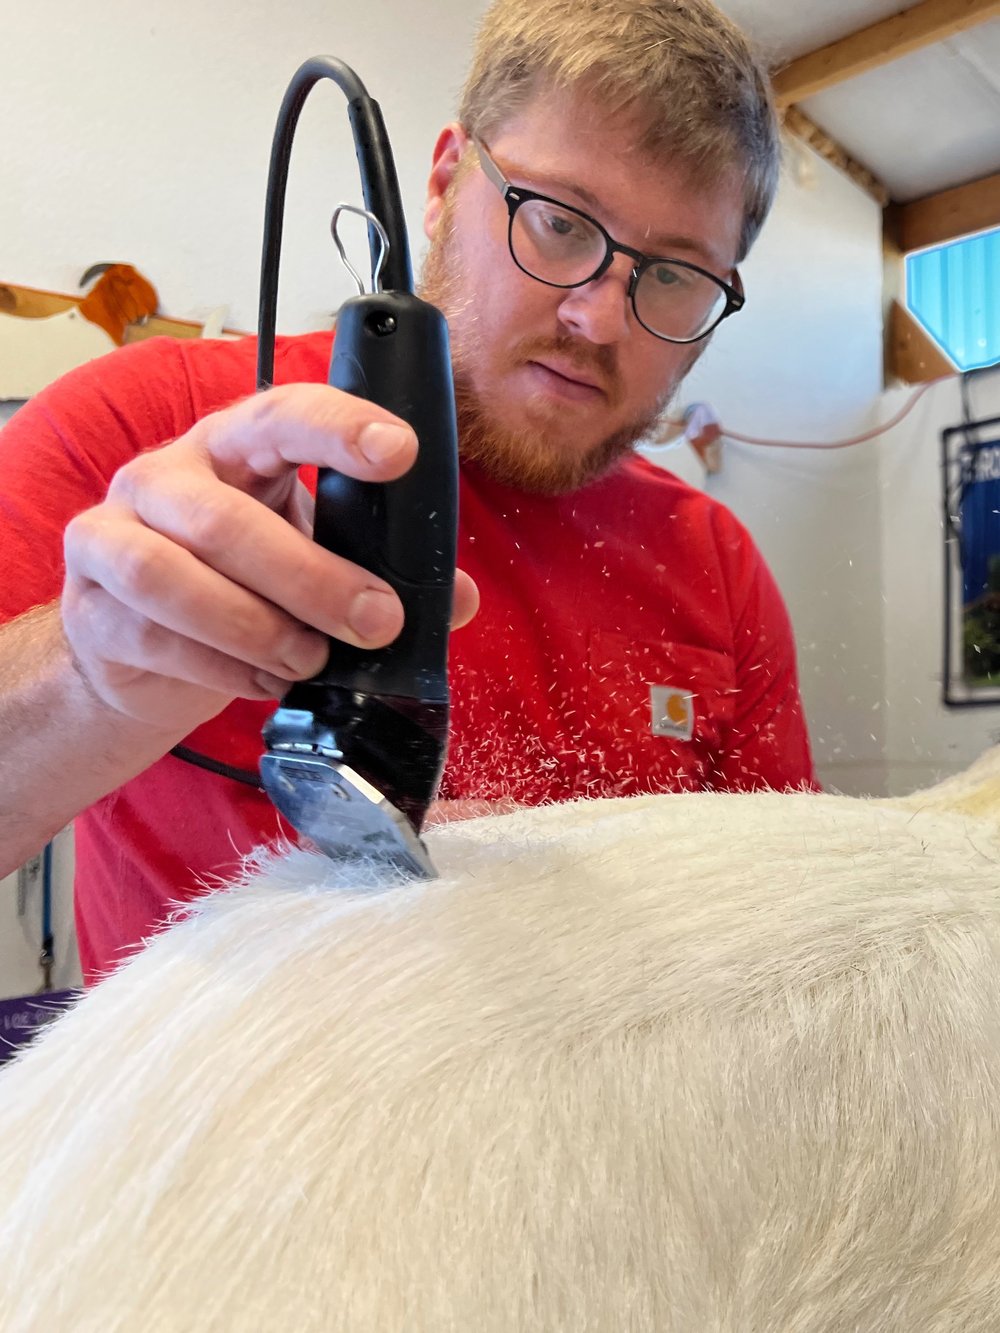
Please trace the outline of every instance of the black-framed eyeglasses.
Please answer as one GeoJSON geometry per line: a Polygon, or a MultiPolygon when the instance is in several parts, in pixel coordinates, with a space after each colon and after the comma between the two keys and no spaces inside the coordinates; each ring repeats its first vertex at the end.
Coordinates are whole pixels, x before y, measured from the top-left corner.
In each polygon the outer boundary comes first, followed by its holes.
{"type": "Polygon", "coordinates": [[[679,259],[646,255],[615,240],[597,220],[576,208],[536,192],[511,185],[480,140],[473,138],[483,171],[500,192],[509,210],[508,244],[513,260],[524,273],[554,288],[580,287],[603,276],[619,252],[634,261],[627,294],[638,322],[655,337],[674,343],[693,343],[709,335],[723,319],[743,308],[746,299],[737,273],[731,285],[701,267],[679,259]]]}

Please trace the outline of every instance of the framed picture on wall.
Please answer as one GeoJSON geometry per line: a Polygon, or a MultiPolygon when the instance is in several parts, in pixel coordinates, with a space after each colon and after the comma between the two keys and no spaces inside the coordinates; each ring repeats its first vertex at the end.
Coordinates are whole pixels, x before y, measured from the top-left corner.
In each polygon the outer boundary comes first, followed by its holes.
{"type": "Polygon", "coordinates": [[[950,427],[942,432],[943,513],[945,577],[943,701],[949,706],[1000,705],[1000,417],[950,427]]]}

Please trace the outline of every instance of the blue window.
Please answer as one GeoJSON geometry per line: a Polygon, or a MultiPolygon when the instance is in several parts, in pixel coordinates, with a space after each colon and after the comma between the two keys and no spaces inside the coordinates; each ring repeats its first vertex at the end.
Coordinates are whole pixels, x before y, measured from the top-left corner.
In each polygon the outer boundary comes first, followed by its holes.
{"type": "Polygon", "coordinates": [[[990,231],[910,255],[906,258],[906,287],[908,308],[931,336],[948,354],[962,372],[1000,363],[1000,228],[990,231]]]}

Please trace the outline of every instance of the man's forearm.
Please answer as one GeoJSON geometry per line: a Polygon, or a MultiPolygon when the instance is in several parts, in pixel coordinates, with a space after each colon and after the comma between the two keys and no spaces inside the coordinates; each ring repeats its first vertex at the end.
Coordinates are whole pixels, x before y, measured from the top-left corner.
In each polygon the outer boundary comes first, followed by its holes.
{"type": "Polygon", "coordinates": [[[179,740],[126,717],[102,702],[75,669],[63,631],[58,603],[32,611],[0,629],[0,875],[6,875],[33,854],[78,813],[150,765],[179,740]]]}

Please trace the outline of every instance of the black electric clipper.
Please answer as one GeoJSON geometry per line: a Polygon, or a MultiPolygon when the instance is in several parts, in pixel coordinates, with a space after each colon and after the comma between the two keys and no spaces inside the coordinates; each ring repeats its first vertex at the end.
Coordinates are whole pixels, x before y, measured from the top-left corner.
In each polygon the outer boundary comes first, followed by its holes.
{"type": "MultiPolygon", "coordinates": [[[[408,876],[429,877],[435,872],[418,834],[441,777],[448,737],[447,648],[451,617],[457,534],[457,432],[447,326],[439,310],[413,295],[409,254],[395,173],[380,111],[350,70],[326,57],[302,65],[284,101],[272,155],[269,200],[283,195],[291,130],[309,88],[321,77],[332,77],[348,95],[364,189],[373,261],[373,293],[348,300],[338,314],[329,384],[384,407],[412,426],[419,441],[418,459],[405,477],[383,484],[360,482],[327,469],[319,470],[313,538],[323,547],[375,573],[396,589],[405,610],[404,628],[394,643],[373,652],[332,640],[328,662],[319,674],[292,687],[265,726],[261,776],[267,795],[295,828],[333,859],[373,862],[408,876]]],[[[273,335],[280,225],[269,208],[261,293],[261,353],[257,384],[269,385],[273,369],[273,335]]]]}

